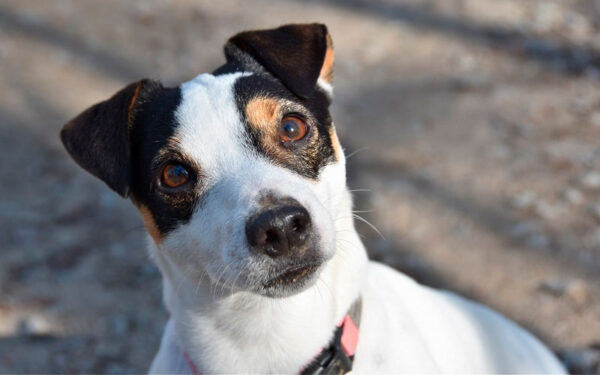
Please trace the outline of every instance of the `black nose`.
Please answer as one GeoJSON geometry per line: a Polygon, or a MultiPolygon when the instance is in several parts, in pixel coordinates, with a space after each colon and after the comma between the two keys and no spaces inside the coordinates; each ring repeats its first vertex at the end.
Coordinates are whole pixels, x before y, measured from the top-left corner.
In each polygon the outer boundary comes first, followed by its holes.
{"type": "Polygon", "coordinates": [[[251,247],[255,252],[268,255],[273,258],[298,252],[307,241],[311,232],[311,222],[310,217],[306,209],[299,205],[278,205],[260,213],[249,220],[246,224],[246,233],[247,239],[251,247]]]}

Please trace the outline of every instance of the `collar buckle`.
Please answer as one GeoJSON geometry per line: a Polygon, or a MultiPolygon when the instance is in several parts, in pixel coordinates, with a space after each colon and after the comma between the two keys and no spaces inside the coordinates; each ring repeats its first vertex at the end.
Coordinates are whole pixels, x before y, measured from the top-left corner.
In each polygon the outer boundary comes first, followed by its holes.
{"type": "Polygon", "coordinates": [[[337,327],[329,346],[325,348],[315,357],[313,361],[300,372],[300,375],[323,375],[325,374],[330,375],[334,374],[341,375],[351,371],[352,369],[355,351],[358,341],[358,329],[357,325],[360,324],[360,320],[362,301],[360,297],[351,307],[347,315],[346,314],[337,327]]]}

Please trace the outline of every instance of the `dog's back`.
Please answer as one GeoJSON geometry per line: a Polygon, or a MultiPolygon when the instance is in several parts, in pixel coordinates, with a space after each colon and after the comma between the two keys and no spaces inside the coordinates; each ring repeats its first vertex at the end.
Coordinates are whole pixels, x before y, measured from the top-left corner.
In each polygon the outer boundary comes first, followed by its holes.
{"type": "Polygon", "coordinates": [[[371,262],[367,284],[362,294],[364,302],[361,337],[354,369],[359,373],[366,372],[447,373],[563,373],[564,369],[551,352],[533,336],[514,323],[488,308],[449,292],[436,290],[420,285],[413,280],[379,263],[371,262]]]}

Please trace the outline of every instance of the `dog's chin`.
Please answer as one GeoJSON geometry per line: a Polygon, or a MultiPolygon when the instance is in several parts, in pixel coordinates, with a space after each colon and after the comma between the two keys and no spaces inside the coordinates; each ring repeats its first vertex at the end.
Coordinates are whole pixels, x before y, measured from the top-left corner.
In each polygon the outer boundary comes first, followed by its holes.
{"type": "Polygon", "coordinates": [[[288,297],[301,292],[309,288],[316,283],[322,267],[322,263],[306,263],[286,267],[267,281],[255,287],[253,292],[267,297],[278,298],[288,297]]]}

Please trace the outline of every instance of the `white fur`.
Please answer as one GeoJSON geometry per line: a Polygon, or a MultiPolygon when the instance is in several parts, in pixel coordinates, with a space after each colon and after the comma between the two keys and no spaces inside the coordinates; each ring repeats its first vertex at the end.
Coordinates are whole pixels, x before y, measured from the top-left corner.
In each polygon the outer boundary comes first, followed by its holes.
{"type": "Polygon", "coordinates": [[[333,100],[333,86],[328,82],[322,78],[318,78],[317,83],[317,84],[325,94],[329,100],[333,100]]]}
{"type": "Polygon", "coordinates": [[[358,296],[363,298],[363,315],[354,369],[355,373],[492,372],[563,372],[562,367],[547,349],[528,333],[491,310],[452,294],[429,289],[382,265],[368,262],[364,248],[353,226],[351,197],[346,188],[344,158],[323,168],[316,183],[272,163],[245,147],[243,127],[233,96],[233,84],[243,73],[215,77],[205,73],[182,86],[183,100],[176,114],[180,127],[175,136],[183,153],[202,167],[204,199],[188,223],[171,232],[158,247],[151,242],[150,251],[162,272],[164,280],[164,299],[171,316],[164,333],[159,351],[151,366],[150,373],[191,373],[182,353],[184,349],[201,373],[298,373],[329,341],[335,326],[358,296]],[[246,291],[257,273],[246,248],[244,226],[246,218],[261,193],[267,190],[282,196],[292,196],[308,209],[319,235],[323,256],[328,260],[321,270],[317,282],[297,294],[283,298],[270,298],[246,291]]]}

